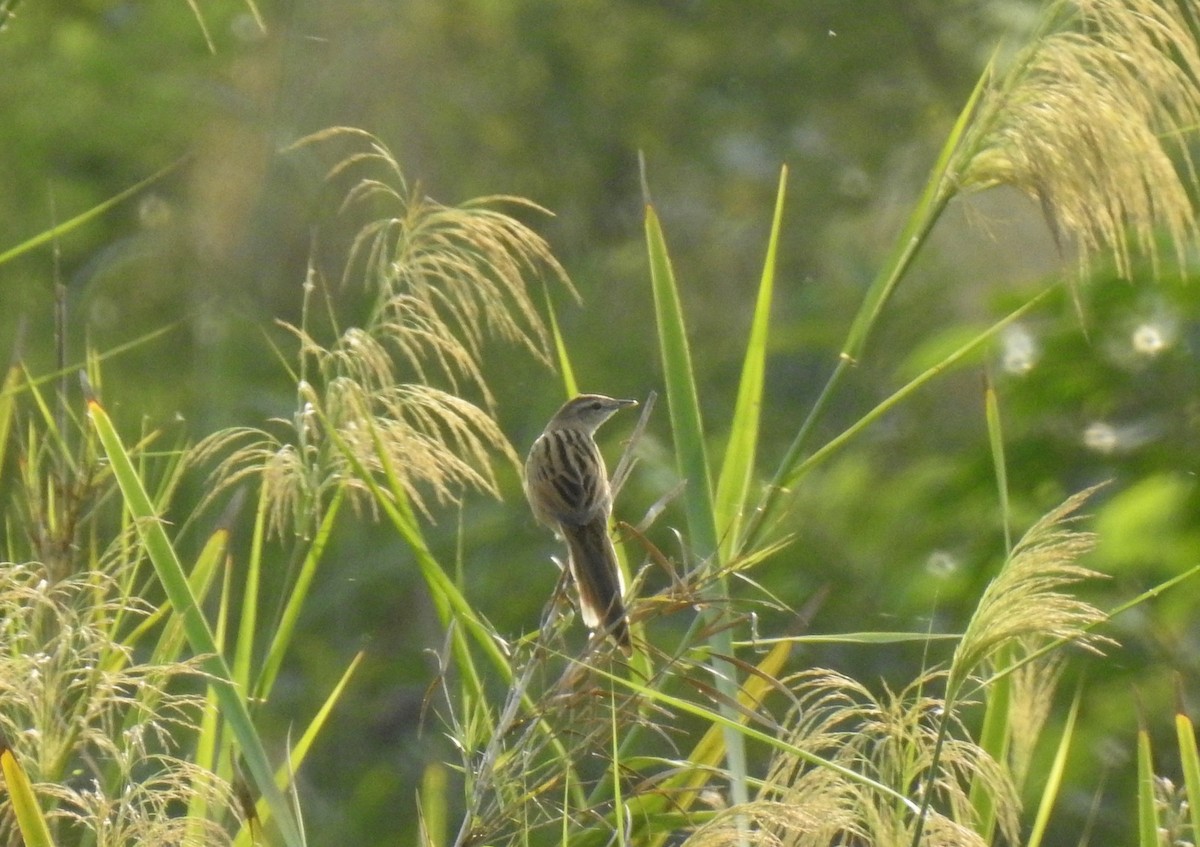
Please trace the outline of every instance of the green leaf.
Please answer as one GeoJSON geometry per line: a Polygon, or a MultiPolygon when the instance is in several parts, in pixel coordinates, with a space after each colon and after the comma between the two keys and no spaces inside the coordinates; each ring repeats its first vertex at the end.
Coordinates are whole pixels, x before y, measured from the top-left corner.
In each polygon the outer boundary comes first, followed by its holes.
{"type": "Polygon", "coordinates": [[[268,500],[267,486],[262,486],[251,537],[251,548],[245,570],[245,577],[240,594],[239,625],[233,649],[232,673],[234,682],[241,691],[251,691],[251,669],[255,636],[258,621],[259,593],[262,567],[262,554],[267,522],[268,500]]]}
{"type": "Polygon", "coordinates": [[[418,799],[422,831],[425,840],[421,843],[429,847],[447,847],[449,827],[447,768],[440,763],[434,762],[427,765],[422,775],[421,786],[418,799]]]}
{"type": "Polygon", "coordinates": [[[9,441],[9,434],[15,410],[17,393],[20,389],[24,372],[22,367],[18,364],[13,364],[7,370],[3,384],[0,388],[0,470],[4,469],[6,452],[9,441]]]}
{"type": "Polygon", "coordinates": [[[245,701],[233,683],[229,668],[199,607],[160,517],[156,513],[129,456],[105,411],[94,398],[88,401],[88,412],[110,463],[127,508],[133,517],[140,538],[168,597],[183,620],[184,630],[192,650],[197,654],[215,692],[223,715],[237,739],[240,750],[257,788],[263,795],[274,814],[285,843],[291,847],[304,847],[303,835],[288,803],[273,781],[273,773],[261,740],[254,726],[245,701]]]}
{"type": "Polygon", "coordinates": [[[694,552],[702,559],[706,559],[717,550],[717,531],[713,513],[713,499],[710,473],[689,345],[676,282],[659,221],[652,206],[646,205],[645,225],[660,349],[678,471],[687,484],[683,499],[694,552]]]}
{"type": "Polygon", "coordinates": [[[1198,752],[1194,725],[1184,709],[1181,697],[1175,717],[1176,732],[1184,781],[1186,789],[1188,810],[1193,833],[1200,834],[1200,756],[1198,752]]]}
{"type": "MultiPolygon", "coordinates": [[[[631,818],[636,821],[658,820],[665,812],[689,812],[700,792],[711,780],[713,770],[719,766],[725,752],[723,727],[713,723],[684,758],[690,767],[663,781],[658,791],[636,795],[629,803],[631,818]]],[[[745,709],[755,708],[774,688],[768,680],[778,678],[792,652],[792,644],[782,641],[774,646],[756,667],[757,673],[748,675],[738,695],[738,705],[745,709]]],[[[670,829],[656,832],[649,847],[661,847],[673,833],[670,829]]],[[[747,720],[743,713],[738,719],[743,723],[747,720]]]]}
{"type": "Polygon", "coordinates": [[[12,260],[80,227],[151,185],[174,171],[187,160],[186,156],[180,158],[139,182],[65,222],[50,228],[5,251],[0,254],[0,265],[12,260]]]}
{"type": "Polygon", "coordinates": [[[565,395],[568,399],[577,395],[579,391],[564,339],[562,335],[557,321],[556,312],[548,288],[544,291],[547,307],[547,313],[559,368],[565,391],[565,395]]]}
{"type": "MultiPolygon", "coordinates": [[[[185,640],[180,617],[171,614],[174,609],[168,598],[158,605],[151,614],[145,617],[122,641],[125,647],[135,647],[166,618],[170,618],[156,644],[152,658],[152,663],[169,663],[178,660],[180,649],[185,640]]],[[[219,565],[226,555],[229,538],[229,530],[222,528],[212,533],[198,557],[189,577],[189,585],[198,602],[203,602],[219,565]]],[[[124,662],[128,661],[128,654],[123,651],[116,654],[113,659],[124,662]]]]}
{"type": "MultiPolygon", "coordinates": [[[[291,746],[287,761],[276,770],[275,783],[282,791],[295,784],[294,773],[302,765],[316,738],[327,722],[333,709],[343,694],[350,680],[366,654],[360,651],[355,656],[338,681],[297,742],[291,746]]],[[[239,834],[235,842],[235,847],[252,847],[252,829],[247,825],[239,834]]],[[[264,822],[270,818],[272,810],[269,805],[259,801],[257,808],[257,817],[264,822]]]]}
{"type": "Polygon", "coordinates": [[[1139,842],[1140,847],[1159,847],[1160,842],[1158,836],[1159,823],[1156,809],[1155,782],[1151,745],[1148,729],[1140,721],[1137,737],[1137,815],[1139,842]]]}
{"type": "Polygon", "coordinates": [[[1024,316],[1044,300],[1054,289],[1050,287],[1037,294],[1002,319],[980,332],[966,343],[907,383],[860,418],[856,422],[795,466],[782,480],[782,487],[786,488],[796,483],[805,473],[837,451],[915,392],[939,376],[951,370],[977,351],[1006,327],[1024,316]]]}
{"type": "Polygon", "coordinates": [[[1082,686],[1078,686],[1064,726],[1059,736],[1059,740],[1054,759],[1046,778],[1035,819],[1025,847],[1039,847],[1051,814],[1055,802],[1061,789],[1068,753],[1070,748],[1082,698],[1082,686]]]}
{"type": "Polygon", "coordinates": [[[843,350],[843,359],[855,362],[860,360],[870,335],[884,307],[910,267],[950,200],[958,191],[957,167],[958,157],[980,100],[991,76],[990,62],[960,114],[940,153],[918,203],[914,208],[888,260],[884,263],[869,289],[849,331],[843,350]]]}
{"type": "MultiPolygon", "coordinates": [[[[980,732],[979,745],[994,761],[1003,762],[1007,761],[1010,738],[1010,717],[1012,686],[1012,677],[1004,677],[988,689],[983,724],[980,732]]],[[[972,779],[969,797],[979,822],[975,830],[990,844],[996,821],[996,806],[991,792],[979,774],[972,779]]]]}
{"type": "Polygon", "coordinates": [[[718,480],[715,502],[716,524],[724,560],[729,561],[734,553],[753,476],[761,415],[767,345],[779,238],[786,190],[787,172],[786,166],[781,172],[774,214],[749,337],[743,364],[734,414],[730,427],[730,435],[718,480]]]}
{"type": "Polygon", "coordinates": [[[914,260],[957,188],[957,156],[962,152],[966,135],[991,72],[990,63],[960,115],[940,154],[920,199],[909,218],[887,262],[883,265],[869,289],[849,330],[837,363],[785,454],[765,491],[742,541],[744,546],[752,547],[770,526],[780,508],[780,500],[811,463],[801,461],[809,447],[809,441],[830,400],[838,391],[848,369],[859,360],[884,306],[914,260]]]}
{"type": "Polygon", "coordinates": [[[4,778],[4,786],[9,796],[11,808],[26,847],[53,847],[53,843],[46,820],[39,806],[31,784],[27,775],[7,743],[0,741],[0,770],[4,778]]]}
{"type": "Polygon", "coordinates": [[[265,700],[269,696],[286,652],[291,642],[302,607],[308,596],[316,570],[332,532],[333,526],[344,498],[344,489],[338,488],[327,509],[309,547],[276,626],[254,689],[256,697],[265,700]]]}
{"type": "Polygon", "coordinates": [[[828,760],[772,734],[752,727],[744,722],[745,714],[736,711],[732,717],[690,701],[653,688],[631,679],[626,679],[596,666],[591,672],[627,688],[644,698],[731,730],[737,736],[763,743],[767,748],[789,754],[816,767],[826,768],[855,783],[875,791],[915,813],[920,811],[918,804],[895,789],[848,767],[828,760]]]}
{"type": "MultiPolygon", "coordinates": [[[[687,482],[683,498],[693,556],[710,568],[720,568],[717,533],[708,459],[682,309],[662,230],[653,207],[647,202],[645,224],[658,334],[678,472],[687,482]]],[[[731,702],[737,695],[736,668],[722,656],[732,655],[732,633],[722,626],[709,640],[713,651],[712,667],[718,689],[731,702]]],[[[725,738],[732,799],[734,803],[746,802],[748,798],[746,758],[743,737],[736,732],[727,730],[725,738]]],[[[723,579],[717,587],[719,601],[728,598],[723,579]]],[[[733,712],[727,705],[722,707],[726,721],[735,720],[733,712]]]]}
{"type": "Polygon", "coordinates": [[[990,379],[986,383],[985,396],[986,416],[989,440],[995,473],[1005,538],[1005,550],[1010,553],[1012,549],[1011,524],[1011,512],[1009,502],[1007,473],[1002,426],[997,395],[990,379]]]}

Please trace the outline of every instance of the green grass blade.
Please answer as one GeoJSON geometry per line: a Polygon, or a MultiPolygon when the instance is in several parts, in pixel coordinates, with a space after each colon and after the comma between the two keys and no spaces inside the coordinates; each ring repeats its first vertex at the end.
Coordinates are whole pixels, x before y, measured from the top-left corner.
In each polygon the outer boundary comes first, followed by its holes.
{"type": "MultiPolygon", "coordinates": [[[[228,548],[229,530],[221,528],[212,533],[198,557],[189,577],[189,585],[198,602],[202,603],[210,588],[219,566],[224,561],[228,548]]],[[[173,615],[166,625],[155,647],[152,661],[156,663],[168,663],[178,660],[180,649],[185,641],[181,618],[173,615]]],[[[136,626],[123,641],[125,647],[134,647],[165,618],[171,615],[173,607],[168,598],[136,626]]]]}
{"type": "Polygon", "coordinates": [[[699,557],[706,559],[717,551],[717,531],[713,513],[713,499],[710,472],[689,345],[676,282],[661,227],[653,207],[647,205],[645,224],[660,349],[679,474],[688,483],[683,498],[693,548],[699,557]]]}
{"type": "MultiPolygon", "coordinates": [[[[716,724],[710,726],[684,759],[693,767],[665,780],[653,794],[638,794],[629,802],[632,820],[650,822],[668,811],[686,812],[690,810],[701,791],[711,780],[712,769],[718,767],[724,756],[724,730],[716,724]]],[[[758,674],[747,675],[738,695],[738,704],[746,709],[756,708],[773,689],[768,680],[779,676],[792,652],[792,643],[780,642],[774,646],[757,666],[758,674]]],[[[648,847],[660,847],[665,844],[672,833],[665,830],[654,834],[648,842],[648,847]]],[[[738,720],[746,721],[744,716],[738,720]]]]}
{"type": "Polygon", "coordinates": [[[985,390],[986,419],[990,446],[996,478],[1004,532],[1006,553],[1012,551],[1011,524],[1011,517],[1003,434],[998,397],[992,382],[988,378],[985,390]]]}
{"type": "MultiPolygon", "coordinates": [[[[220,712],[214,689],[210,686],[205,693],[205,708],[201,717],[195,743],[194,764],[229,780],[234,778],[232,764],[232,746],[228,738],[221,730],[220,712]]],[[[232,579],[232,568],[225,567],[223,577],[214,636],[218,644],[224,644],[226,639],[232,579]]],[[[204,792],[196,792],[188,805],[188,817],[194,828],[199,831],[199,822],[207,813],[207,805],[204,792]]],[[[227,562],[226,556],[222,555],[219,562],[227,562]]],[[[178,624],[178,618],[172,620],[172,624],[178,624]]]]}
{"type": "MultiPolygon", "coordinates": [[[[1012,687],[1012,677],[1005,677],[988,689],[983,723],[978,741],[979,745],[994,760],[1002,763],[1007,760],[1010,737],[1010,715],[1012,687]]],[[[991,843],[996,823],[996,809],[994,800],[984,780],[977,774],[972,780],[969,797],[978,822],[976,829],[987,843],[991,843]]]]}
{"type": "Polygon", "coordinates": [[[852,425],[796,466],[783,481],[784,488],[794,485],[805,473],[837,451],[919,389],[940,375],[949,371],[965,359],[979,350],[1006,327],[1023,317],[1045,299],[1053,291],[1053,287],[1044,290],[955,350],[939,362],[930,367],[895,392],[864,415],[852,425]]]}
{"type": "Polygon", "coordinates": [[[146,178],[95,206],[63,223],[50,228],[5,251],[0,254],[0,265],[12,260],[72,231],[98,217],[174,171],[188,159],[185,155],[146,178]]]}
{"type": "Polygon", "coordinates": [[[1193,834],[1200,835],[1200,755],[1198,751],[1194,725],[1185,709],[1180,696],[1175,717],[1176,732],[1187,799],[1188,812],[1193,834]]]}
{"type": "Polygon", "coordinates": [[[308,596],[315,573],[331,535],[336,518],[344,501],[344,490],[339,488],[330,503],[314,536],[283,608],[276,626],[254,689],[256,698],[266,699],[271,692],[284,656],[291,642],[301,610],[308,596]]]}
{"type": "Polygon", "coordinates": [[[71,474],[79,473],[76,456],[67,442],[68,433],[63,432],[60,426],[54,409],[37,383],[30,379],[26,373],[24,380],[29,394],[38,410],[44,425],[42,429],[44,435],[54,447],[56,457],[71,474]]]}
{"type": "Polygon", "coordinates": [[[797,469],[809,446],[809,441],[830,400],[838,391],[849,367],[860,359],[868,339],[884,306],[912,263],[955,191],[957,174],[955,164],[991,73],[991,63],[976,85],[944,145],[920,199],[909,218],[889,260],[884,264],[868,292],[849,330],[837,363],[785,454],[764,493],[743,541],[745,546],[752,547],[771,523],[780,507],[780,499],[800,474],[797,469]]]}
{"type": "Polygon", "coordinates": [[[16,758],[13,751],[6,742],[0,741],[0,770],[4,778],[4,790],[8,793],[11,809],[26,847],[53,847],[53,842],[47,822],[37,802],[36,796],[27,775],[16,758]]]}
{"type": "MultiPolygon", "coordinates": [[[[680,476],[687,481],[683,498],[692,551],[699,561],[718,568],[718,542],[708,458],[682,308],[663,233],[654,208],[647,202],[645,224],[657,326],[677,465],[680,476]]],[[[726,751],[733,803],[748,801],[746,758],[743,738],[738,732],[726,731],[726,751]]],[[[737,696],[736,668],[724,659],[714,658],[712,665],[717,686],[728,701],[737,696]]],[[[729,629],[722,628],[710,639],[715,656],[732,655],[732,635],[729,629]]],[[[720,601],[728,596],[723,582],[717,588],[720,601]]],[[[731,711],[724,716],[728,722],[734,719],[731,711]]]]}
{"type": "Polygon", "coordinates": [[[857,632],[814,634],[761,638],[744,641],[737,641],[734,645],[752,648],[760,648],[782,643],[793,644],[836,644],[865,645],[919,643],[929,644],[936,641],[943,641],[955,643],[962,638],[962,633],[931,633],[927,631],[861,631],[857,632]]]}
{"type": "Polygon", "coordinates": [[[7,370],[3,384],[0,388],[0,472],[5,466],[5,461],[11,428],[16,406],[16,398],[21,386],[24,372],[22,367],[14,362],[7,370]]]}
{"type": "Polygon", "coordinates": [[[718,479],[715,498],[716,523],[724,559],[728,561],[733,555],[753,476],[761,415],[767,345],[779,239],[788,176],[786,166],[781,172],[771,230],[743,365],[729,438],[718,479]]]}
{"type": "Polygon", "coordinates": [[[1156,806],[1154,769],[1149,732],[1139,716],[1139,727],[1137,735],[1137,814],[1139,847],[1159,847],[1160,843],[1158,836],[1159,824],[1156,806]]]}
{"type": "Polygon", "coordinates": [[[245,570],[245,577],[241,592],[239,622],[237,634],[233,649],[232,679],[241,691],[252,691],[251,680],[254,644],[258,618],[262,555],[267,522],[268,498],[267,487],[260,488],[260,495],[251,537],[251,548],[245,570]]]}
{"type": "MultiPolygon", "coordinates": [[[[366,654],[360,651],[352,660],[298,740],[292,745],[286,762],[277,769],[275,776],[275,783],[282,792],[295,784],[294,773],[303,763],[315,740],[327,722],[329,717],[366,654]]],[[[252,831],[247,825],[238,835],[234,843],[234,847],[252,847],[252,831]]],[[[264,824],[271,816],[272,808],[260,800],[257,806],[257,816],[264,824]]]]}
{"type": "Polygon", "coordinates": [[[592,672],[636,692],[643,697],[714,724],[728,728],[738,735],[761,743],[770,749],[787,753],[816,767],[826,768],[857,784],[870,789],[903,806],[914,814],[920,811],[919,805],[895,789],[850,768],[824,758],[774,735],[744,723],[744,715],[739,711],[732,717],[690,701],[644,685],[634,680],[624,678],[596,666],[592,672]]]}
{"type": "Polygon", "coordinates": [[[957,169],[958,157],[980,100],[992,75],[992,68],[989,62],[957,119],[940,152],[929,179],[892,252],[869,289],[849,331],[843,350],[843,358],[855,362],[859,361],[879,316],[899,283],[903,278],[949,202],[958,190],[957,169]]]}
{"type": "Polygon", "coordinates": [[[447,847],[449,830],[448,789],[447,768],[440,763],[434,762],[426,766],[422,775],[421,786],[418,800],[421,817],[422,832],[424,839],[421,847],[447,847]]]}
{"type": "Polygon", "coordinates": [[[1026,843],[1026,847],[1039,847],[1055,803],[1061,790],[1068,754],[1070,748],[1082,698],[1082,684],[1077,689],[1063,728],[1060,735],[1054,759],[1048,773],[1030,835],[1026,843]]]}
{"type": "Polygon", "coordinates": [[[556,313],[548,288],[544,292],[547,308],[547,314],[559,369],[563,381],[566,398],[575,397],[579,392],[577,383],[563,336],[558,325],[556,313]]]}
{"type": "Polygon", "coordinates": [[[291,847],[302,847],[305,840],[286,800],[273,781],[271,768],[264,748],[251,719],[245,700],[232,682],[230,670],[197,603],[160,517],[154,512],[151,502],[117,433],[105,411],[95,399],[88,400],[88,412],[122,493],[127,508],[135,520],[139,537],[167,595],[182,618],[186,636],[193,651],[202,657],[201,663],[217,696],[223,716],[236,738],[242,755],[257,787],[273,811],[285,843],[291,847]]]}

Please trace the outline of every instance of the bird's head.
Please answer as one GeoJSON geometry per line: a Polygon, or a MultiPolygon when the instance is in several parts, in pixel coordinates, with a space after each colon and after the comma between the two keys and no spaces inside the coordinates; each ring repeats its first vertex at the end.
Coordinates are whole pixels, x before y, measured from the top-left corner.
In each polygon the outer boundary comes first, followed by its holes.
{"type": "Polygon", "coordinates": [[[637,401],[630,399],[618,399],[596,394],[582,394],[571,399],[560,408],[547,426],[547,430],[558,428],[579,428],[591,434],[614,413],[623,408],[637,405],[637,401]]]}

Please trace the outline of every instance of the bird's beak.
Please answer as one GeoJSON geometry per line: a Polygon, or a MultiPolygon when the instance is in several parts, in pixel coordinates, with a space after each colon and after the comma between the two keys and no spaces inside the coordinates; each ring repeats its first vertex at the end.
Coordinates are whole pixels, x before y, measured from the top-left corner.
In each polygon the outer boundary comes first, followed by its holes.
{"type": "Polygon", "coordinates": [[[620,408],[629,407],[634,407],[638,406],[638,401],[634,399],[619,399],[616,401],[620,408]]]}

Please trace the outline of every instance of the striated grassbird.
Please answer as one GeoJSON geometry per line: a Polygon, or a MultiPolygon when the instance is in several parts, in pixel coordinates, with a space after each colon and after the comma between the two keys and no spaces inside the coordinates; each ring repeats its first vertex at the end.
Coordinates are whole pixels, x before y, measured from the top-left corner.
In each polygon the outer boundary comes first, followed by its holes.
{"type": "Polygon", "coordinates": [[[624,583],[608,529],[612,497],[604,461],[593,437],[598,427],[619,409],[637,405],[636,401],[586,393],[570,400],[557,411],[531,448],[525,465],[525,492],[537,521],[553,529],[567,544],[569,569],[577,588],[581,615],[588,628],[605,630],[627,656],[633,652],[627,615],[623,600],[624,583]]]}

